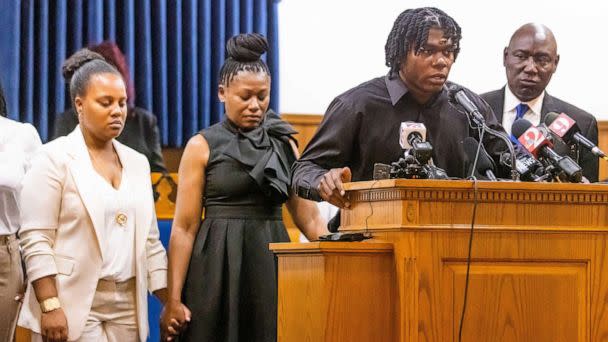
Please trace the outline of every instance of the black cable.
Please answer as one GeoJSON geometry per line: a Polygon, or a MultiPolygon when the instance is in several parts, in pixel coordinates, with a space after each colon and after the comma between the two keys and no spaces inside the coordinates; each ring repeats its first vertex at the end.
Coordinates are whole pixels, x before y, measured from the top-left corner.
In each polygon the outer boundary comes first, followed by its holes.
{"type": "Polygon", "coordinates": [[[468,179],[475,179],[474,175],[476,170],[478,160],[482,146],[483,137],[485,132],[485,125],[478,128],[478,135],[479,137],[478,144],[473,164],[471,170],[471,174],[468,179]]]}
{"type": "Polygon", "coordinates": [[[463,326],[467,303],[469,282],[472,250],[472,243],[473,239],[474,227],[476,216],[478,191],[477,184],[477,179],[474,177],[472,177],[474,188],[474,204],[473,208],[469,240],[468,248],[467,265],[465,281],[465,285],[462,311],[459,326],[459,342],[461,342],[463,326]]]}
{"type": "Polygon", "coordinates": [[[479,138],[478,147],[475,157],[472,170],[471,175],[468,179],[473,180],[474,190],[474,203],[472,215],[470,232],[469,237],[468,251],[467,262],[467,266],[465,280],[465,285],[462,311],[459,326],[459,342],[461,341],[462,333],[466,311],[470,273],[471,258],[472,252],[472,245],[477,206],[477,194],[478,196],[477,180],[474,174],[476,169],[476,165],[480,152],[485,131],[485,125],[478,129],[479,138]]]}
{"type": "MultiPolygon", "coordinates": [[[[504,134],[491,128],[483,122],[479,125],[474,125],[473,121],[474,121],[468,113],[463,111],[457,106],[453,103],[449,102],[453,107],[456,111],[466,116],[468,121],[469,127],[474,129],[478,129],[482,128],[492,135],[502,140],[506,144],[508,149],[511,156],[511,179],[514,181],[519,181],[519,174],[516,168],[516,156],[515,151],[513,145],[508,137],[504,134]]],[[[445,85],[443,86],[447,89],[445,85]]],[[[481,137],[480,140],[481,143],[481,137]]]]}
{"type": "Polygon", "coordinates": [[[369,236],[370,232],[369,234],[368,220],[374,213],[373,207],[371,199],[371,191],[376,183],[378,182],[378,180],[374,180],[374,181],[371,185],[368,191],[369,191],[368,198],[368,203],[371,211],[369,215],[366,216],[365,221],[365,229],[364,234],[365,236],[369,236]]]}

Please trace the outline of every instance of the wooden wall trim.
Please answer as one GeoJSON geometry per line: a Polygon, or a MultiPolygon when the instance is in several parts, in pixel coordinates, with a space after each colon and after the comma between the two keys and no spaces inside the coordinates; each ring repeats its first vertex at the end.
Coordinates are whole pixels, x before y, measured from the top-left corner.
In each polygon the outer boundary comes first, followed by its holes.
{"type": "Polygon", "coordinates": [[[293,125],[313,125],[318,126],[324,116],[321,114],[296,114],[284,113],[286,114],[281,114],[281,118],[293,125]]]}

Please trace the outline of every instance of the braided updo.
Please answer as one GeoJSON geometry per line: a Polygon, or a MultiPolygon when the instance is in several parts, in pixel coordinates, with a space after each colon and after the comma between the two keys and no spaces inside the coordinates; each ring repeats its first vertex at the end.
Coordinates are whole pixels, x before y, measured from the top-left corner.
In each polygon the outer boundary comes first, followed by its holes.
{"type": "Polygon", "coordinates": [[[241,34],[231,37],[226,44],[226,59],[220,71],[220,84],[227,86],[240,71],[255,72],[253,73],[264,72],[270,77],[270,72],[268,67],[264,61],[260,58],[263,54],[267,52],[269,46],[267,40],[262,34],[255,33],[249,34],[241,34]]]}
{"type": "Polygon", "coordinates": [[[117,69],[107,62],[105,60],[100,54],[93,52],[85,48],[78,51],[68,58],[62,65],[62,73],[64,78],[69,85],[70,93],[70,97],[73,105],[77,96],[84,96],[90,80],[93,75],[107,73],[116,74],[122,78],[122,76],[117,69]]]}

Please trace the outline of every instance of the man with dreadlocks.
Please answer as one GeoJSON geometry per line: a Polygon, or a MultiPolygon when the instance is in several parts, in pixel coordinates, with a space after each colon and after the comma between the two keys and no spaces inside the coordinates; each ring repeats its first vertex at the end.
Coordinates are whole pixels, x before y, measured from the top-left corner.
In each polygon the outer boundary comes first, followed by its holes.
{"type": "MultiPolygon", "coordinates": [[[[451,17],[439,9],[427,7],[407,10],[398,16],[386,42],[386,65],[391,68],[387,75],[370,80],[338,96],[330,105],[319,128],[300,158],[294,165],[292,186],[301,197],[317,200],[324,200],[342,208],[351,205],[344,197],[342,182],[372,180],[374,163],[390,163],[399,159],[404,154],[398,142],[400,123],[406,121],[422,122],[427,128],[427,138],[435,148],[432,157],[435,165],[444,169],[451,177],[465,177],[466,170],[464,150],[462,144],[464,138],[470,136],[479,139],[477,131],[471,128],[465,115],[448,102],[446,82],[450,69],[460,51],[461,28],[451,17]]],[[[479,108],[489,126],[502,131],[490,108],[476,95],[466,89],[467,95],[479,108]]],[[[508,146],[486,134],[483,138],[484,145],[495,159],[508,146]]],[[[507,170],[498,170],[503,172],[506,177],[507,170]]]]}

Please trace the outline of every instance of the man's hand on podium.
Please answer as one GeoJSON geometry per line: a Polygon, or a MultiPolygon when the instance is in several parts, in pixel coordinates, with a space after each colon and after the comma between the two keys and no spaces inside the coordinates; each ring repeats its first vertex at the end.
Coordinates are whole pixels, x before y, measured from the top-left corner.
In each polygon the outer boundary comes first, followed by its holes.
{"type": "Polygon", "coordinates": [[[343,187],[343,183],[351,181],[352,176],[350,168],[346,167],[341,168],[335,168],[330,170],[322,176],[318,186],[319,193],[322,199],[340,208],[350,208],[350,202],[345,197],[345,191],[343,187]]]}

